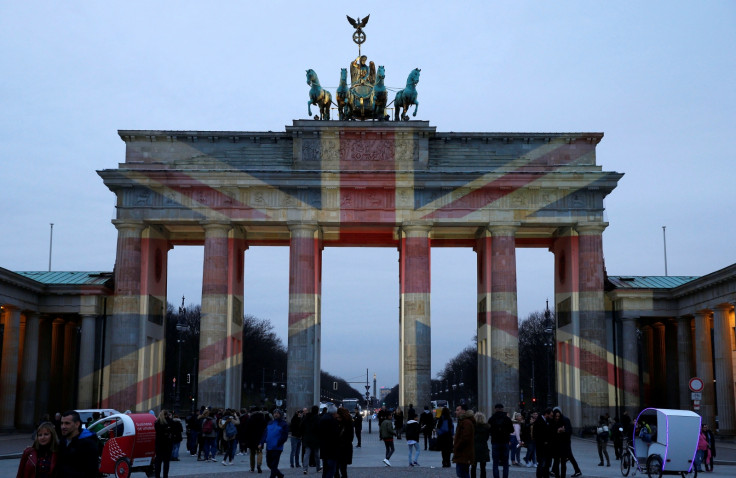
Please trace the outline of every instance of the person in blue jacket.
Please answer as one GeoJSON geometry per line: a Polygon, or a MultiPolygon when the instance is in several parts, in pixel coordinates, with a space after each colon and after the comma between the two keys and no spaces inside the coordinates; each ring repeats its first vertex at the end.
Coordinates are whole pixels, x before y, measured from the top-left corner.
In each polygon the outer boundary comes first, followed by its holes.
{"type": "Polygon", "coordinates": [[[266,445],[266,461],[267,465],[271,471],[270,478],[282,478],[285,476],[279,471],[278,467],[284,443],[287,441],[289,433],[289,425],[283,418],[283,413],[278,409],[274,409],[272,413],[273,420],[269,422],[262,436],[258,446],[259,450],[263,448],[264,444],[266,445]]]}

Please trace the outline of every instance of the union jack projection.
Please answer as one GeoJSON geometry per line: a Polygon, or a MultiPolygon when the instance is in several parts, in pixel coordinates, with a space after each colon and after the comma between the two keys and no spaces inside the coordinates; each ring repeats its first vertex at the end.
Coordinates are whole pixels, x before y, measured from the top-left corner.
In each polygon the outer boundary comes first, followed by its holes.
{"type": "Polygon", "coordinates": [[[400,404],[427,402],[430,391],[430,252],[432,247],[472,247],[478,254],[478,327],[480,404],[490,410],[491,401],[518,402],[518,357],[515,248],[544,247],[555,253],[555,283],[558,317],[560,401],[569,410],[594,409],[608,404],[610,366],[599,321],[603,316],[603,198],[614,189],[622,174],[601,171],[594,154],[602,133],[440,133],[424,121],[357,123],[297,120],[283,132],[119,131],[126,144],[126,159],[118,168],[98,172],[117,199],[118,252],[115,273],[114,321],[107,337],[111,344],[106,360],[103,397],[109,406],[149,408],[161,402],[162,340],[160,321],[165,303],[166,252],[179,244],[205,245],[198,398],[200,403],[239,407],[243,302],[243,255],[250,245],[282,245],[290,247],[290,280],[287,399],[290,408],[315,403],[319,400],[320,341],[321,249],[331,246],[396,247],[400,253],[400,404]]]}

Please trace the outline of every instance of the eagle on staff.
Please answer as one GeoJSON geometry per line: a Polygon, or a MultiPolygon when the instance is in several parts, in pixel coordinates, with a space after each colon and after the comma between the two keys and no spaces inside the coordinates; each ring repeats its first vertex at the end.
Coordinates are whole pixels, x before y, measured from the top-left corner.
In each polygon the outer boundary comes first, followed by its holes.
{"type": "Polygon", "coordinates": [[[359,56],[360,54],[360,45],[365,42],[366,36],[362,29],[367,25],[370,15],[367,16],[361,20],[359,16],[357,20],[347,15],[346,16],[349,22],[355,29],[353,36],[353,41],[359,45],[359,56]]]}

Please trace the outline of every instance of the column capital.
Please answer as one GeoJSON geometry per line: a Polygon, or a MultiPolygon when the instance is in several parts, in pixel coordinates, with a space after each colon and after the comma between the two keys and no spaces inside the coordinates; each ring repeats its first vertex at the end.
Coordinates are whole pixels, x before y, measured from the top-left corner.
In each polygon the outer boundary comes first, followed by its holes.
{"type": "Polygon", "coordinates": [[[609,223],[607,222],[579,222],[573,227],[579,235],[598,235],[602,234],[604,230],[608,227],[609,223]]]}
{"type": "Polygon", "coordinates": [[[211,230],[216,230],[229,231],[232,227],[231,223],[222,221],[213,221],[201,221],[200,224],[206,231],[211,230]]]}
{"type": "Polygon", "coordinates": [[[112,223],[118,231],[125,230],[142,231],[146,226],[143,221],[122,219],[113,219],[112,223]]]}
{"type": "Polygon", "coordinates": [[[288,222],[287,227],[291,233],[304,231],[308,231],[315,232],[320,228],[319,223],[315,222],[288,222]]]}
{"type": "Polygon", "coordinates": [[[406,221],[401,224],[400,228],[402,232],[409,234],[424,233],[428,234],[431,230],[433,225],[431,222],[417,221],[406,221]]]}
{"type": "Polygon", "coordinates": [[[487,224],[487,228],[490,232],[492,236],[514,236],[516,232],[521,225],[521,222],[496,222],[487,224]]]}
{"type": "Polygon", "coordinates": [[[721,303],[713,307],[714,310],[718,310],[722,312],[722,313],[726,312],[726,313],[734,309],[735,305],[732,303],[724,302],[726,303],[721,303]]]}

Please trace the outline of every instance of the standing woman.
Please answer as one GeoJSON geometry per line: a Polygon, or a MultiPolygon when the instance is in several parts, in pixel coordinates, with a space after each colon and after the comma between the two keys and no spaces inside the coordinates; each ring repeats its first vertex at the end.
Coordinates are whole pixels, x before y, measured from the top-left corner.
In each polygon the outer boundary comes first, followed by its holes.
{"type": "Polygon", "coordinates": [[[155,435],[155,458],[154,463],[156,478],[161,478],[161,466],[163,462],[163,478],[168,478],[168,475],[173,445],[173,428],[171,422],[172,418],[168,411],[164,409],[159,414],[157,419],[154,423],[155,435]]]}
{"type": "Polygon", "coordinates": [[[513,416],[512,423],[513,427],[513,431],[510,435],[509,450],[509,456],[511,465],[520,466],[521,436],[521,423],[522,419],[521,414],[517,412],[513,416]]]}
{"type": "Polygon", "coordinates": [[[486,478],[486,465],[490,460],[490,451],[488,445],[488,441],[490,437],[490,426],[488,425],[486,416],[481,412],[477,412],[475,415],[474,444],[474,462],[471,467],[471,478],[476,478],[476,465],[480,465],[480,478],[486,478]]]}
{"type": "Polygon", "coordinates": [[[452,451],[454,430],[452,419],[448,408],[444,407],[439,418],[436,426],[438,446],[441,452],[442,460],[442,467],[451,467],[450,456],[452,451]]]}
{"type": "Polygon", "coordinates": [[[397,407],[396,411],[394,413],[394,427],[396,431],[396,436],[398,440],[401,440],[401,436],[403,432],[404,422],[404,416],[401,407],[397,407]]]}
{"type": "Polygon", "coordinates": [[[52,478],[56,463],[56,454],[58,446],[58,439],[56,433],[54,424],[50,422],[43,422],[39,426],[36,432],[36,437],[32,446],[25,449],[22,456],[18,469],[17,478],[52,478]]]}

